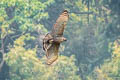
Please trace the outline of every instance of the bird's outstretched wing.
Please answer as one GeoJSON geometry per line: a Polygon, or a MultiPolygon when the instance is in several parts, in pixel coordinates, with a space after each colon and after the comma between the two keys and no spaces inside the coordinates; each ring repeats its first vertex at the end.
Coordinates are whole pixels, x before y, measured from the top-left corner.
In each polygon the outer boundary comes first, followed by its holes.
{"type": "Polygon", "coordinates": [[[55,61],[57,60],[58,56],[59,49],[60,43],[66,40],[67,39],[63,37],[64,28],[65,28],[67,22],[69,17],[68,12],[67,10],[64,10],[58,18],[56,22],[53,27],[52,31],[46,35],[44,39],[43,40],[43,49],[44,49],[46,53],[46,57],[48,58],[47,63],[47,64],[51,64],[55,61]]]}
{"type": "Polygon", "coordinates": [[[69,17],[68,12],[67,10],[64,10],[61,14],[56,21],[56,22],[53,27],[51,34],[54,36],[58,35],[56,36],[62,36],[67,23],[69,17]]]}

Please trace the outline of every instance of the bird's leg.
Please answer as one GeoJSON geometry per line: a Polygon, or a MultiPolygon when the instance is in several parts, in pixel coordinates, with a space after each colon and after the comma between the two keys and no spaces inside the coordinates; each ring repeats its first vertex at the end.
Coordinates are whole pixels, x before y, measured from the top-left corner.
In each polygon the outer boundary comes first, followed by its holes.
{"type": "Polygon", "coordinates": [[[52,35],[48,33],[43,40],[43,48],[46,52],[46,56],[48,59],[49,55],[48,51],[52,45],[53,41],[53,39],[52,35]]]}
{"type": "Polygon", "coordinates": [[[53,45],[51,44],[49,44],[47,48],[47,50],[53,45]]]}
{"type": "Polygon", "coordinates": [[[54,38],[52,38],[47,41],[51,44],[52,44],[54,40],[52,39],[54,38]]]}
{"type": "Polygon", "coordinates": [[[50,39],[46,42],[48,43],[47,50],[51,47],[53,42],[53,38],[50,39]]]}
{"type": "Polygon", "coordinates": [[[48,51],[52,45],[53,41],[53,39],[50,39],[45,42],[48,44],[46,48],[46,53],[47,51],[46,55],[47,59],[49,55],[48,51]]]}

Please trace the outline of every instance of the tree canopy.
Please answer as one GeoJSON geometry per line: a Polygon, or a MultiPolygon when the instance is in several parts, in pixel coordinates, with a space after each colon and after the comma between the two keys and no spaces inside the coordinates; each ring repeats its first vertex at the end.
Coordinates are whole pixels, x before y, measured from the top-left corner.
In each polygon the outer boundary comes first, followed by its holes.
{"type": "Polygon", "coordinates": [[[120,68],[119,70],[120,62],[120,6],[120,0],[1,0],[0,3],[0,80],[119,80],[120,78],[120,68]],[[69,20],[65,30],[64,36],[67,38],[67,42],[62,44],[60,47],[59,58],[55,63],[50,66],[46,65],[46,60],[44,52],[42,48],[42,40],[46,33],[48,33],[52,28],[57,19],[60,14],[64,9],[69,10],[69,20]]]}

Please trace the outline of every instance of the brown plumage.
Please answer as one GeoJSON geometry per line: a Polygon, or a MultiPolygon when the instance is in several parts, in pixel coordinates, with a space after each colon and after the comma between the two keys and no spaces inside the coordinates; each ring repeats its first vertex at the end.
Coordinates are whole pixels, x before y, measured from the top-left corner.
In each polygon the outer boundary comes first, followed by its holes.
{"type": "Polygon", "coordinates": [[[61,42],[66,41],[66,38],[63,37],[63,33],[66,25],[69,17],[68,12],[67,10],[64,10],[61,14],[56,21],[56,23],[55,23],[51,32],[47,34],[43,40],[43,49],[45,50],[46,56],[48,60],[47,59],[47,64],[51,64],[55,61],[57,60],[58,56],[59,47],[61,42]]]}

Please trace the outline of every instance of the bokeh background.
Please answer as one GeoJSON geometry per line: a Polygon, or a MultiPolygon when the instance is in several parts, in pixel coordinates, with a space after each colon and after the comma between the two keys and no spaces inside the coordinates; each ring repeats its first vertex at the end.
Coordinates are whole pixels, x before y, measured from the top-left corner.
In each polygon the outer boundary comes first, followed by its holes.
{"type": "Polygon", "coordinates": [[[120,80],[120,0],[0,0],[0,80],[120,80]],[[59,58],[53,65],[49,66],[45,64],[46,60],[45,54],[42,48],[42,40],[46,33],[50,32],[57,19],[61,13],[65,9],[69,11],[69,20],[67,26],[63,35],[67,38],[67,42],[62,43],[59,54],[59,58]]]}

